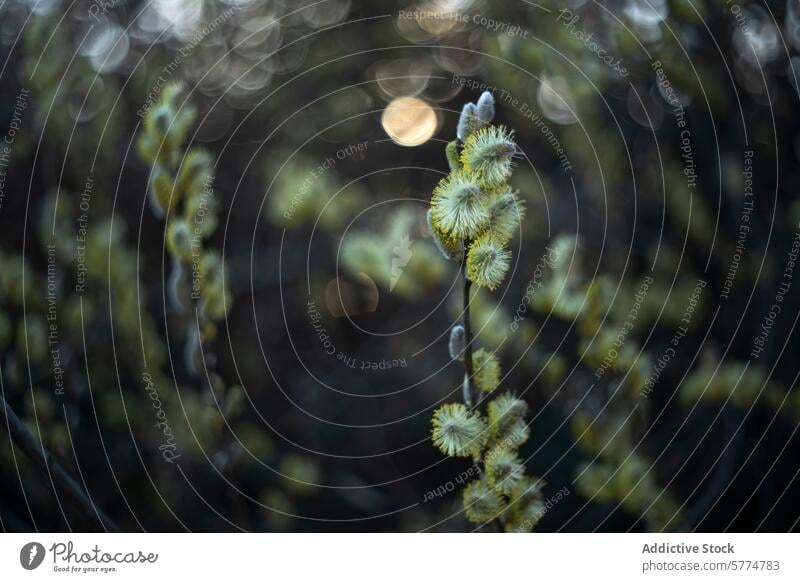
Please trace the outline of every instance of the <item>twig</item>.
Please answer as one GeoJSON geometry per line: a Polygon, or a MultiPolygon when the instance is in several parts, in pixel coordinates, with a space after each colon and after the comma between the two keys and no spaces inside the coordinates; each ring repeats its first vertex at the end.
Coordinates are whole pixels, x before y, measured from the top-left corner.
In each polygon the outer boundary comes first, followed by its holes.
{"type": "MultiPolygon", "coordinates": [[[[471,283],[468,278],[466,272],[466,251],[462,260],[461,269],[463,281],[463,300],[464,304],[463,315],[463,324],[465,335],[464,361],[470,400],[476,403],[473,376],[474,376],[472,349],[473,338],[470,320],[470,293],[471,283]]],[[[465,250],[467,245],[465,240],[465,250]]]]}
{"type": "Polygon", "coordinates": [[[119,531],[118,526],[99,508],[87,496],[81,488],[67,473],[50,452],[45,449],[44,445],[34,437],[4,399],[0,398],[3,408],[3,412],[0,416],[0,421],[7,429],[12,442],[31,460],[38,470],[49,476],[52,480],[81,511],[91,521],[99,520],[105,531],[119,531]]]}

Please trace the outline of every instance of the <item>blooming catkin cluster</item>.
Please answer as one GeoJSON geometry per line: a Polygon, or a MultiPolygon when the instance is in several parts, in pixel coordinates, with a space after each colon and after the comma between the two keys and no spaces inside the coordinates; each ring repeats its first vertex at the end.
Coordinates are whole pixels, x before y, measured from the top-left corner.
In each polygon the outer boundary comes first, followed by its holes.
{"type": "MultiPolygon", "coordinates": [[[[519,454],[519,448],[528,441],[530,430],[525,419],[527,404],[512,393],[506,392],[489,401],[485,414],[462,403],[448,403],[441,406],[434,414],[432,422],[432,442],[445,454],[452,457],[472,457],[482,475],[463,490],[463,503],[466,516],[472,522],[481,524],[499,519],[506,531],[518,531],[532,528],[544,513],[540,491],[543,483],[540,479],[526,476],[524,463],[519,454]]],[[[476,370],[475,378],[480,389],[487,392],[498,385],[499,365],[495,356],[481,350],[473,356],[476,370]]]]}
{"type": "Polygon", "coordinates": [[[447,145],[446,152],[451,172],[435,187],[427,219],[435,242],[446,257],[457,261],[466,260],[466,270],[469,280],[479,286],[494,290],[503,280],[510,266],[511,253],[506,245],[520,226],[524,213],[524,206],[508,182],[513,170],[513,159],[517,149],[511,130],[491,124],[494,114],[494,98],[486,91],[476,104],[468,103],[462,111],[457,128],[457,139],[447,145]]]}
{"type": "MultiPolygon", "coordinates": [[[[481,524],[498,520],[507,531],[522,531],[531,529],[544,513],[541,491],[543,483],[540,479],[526,476],[524,463],[518,451],[529,438],[526,402],[509,391],[493,397],[501,382],[501,369],[497,355],[482,348],[472,352],[472,338],[468,336],[468,305],[465,305],[465,322],[452,328],[448,344],[450,358],[465,364],[464,403],[447,403],[435,411],[432,421],[432,441],[447,456],[472,458],[481,476],[466,486],[463,492],[464,513],[470,521],[481,524]],[[481,397],[473,408],[472,384],[481,397]]],[[[437,185],[432,197],[428,221],[435,242],[447,258],[462,262],[468,282],[494,290],[502,281],[509,267],[511,253],[505,246],[519,227],[524,214],[524,206],[507,183],[512,171],[512,161],[516,148],[510,130],[490,124],[494,116],[494,101],[490,93],[485,92],[476,104],[468,103],[462,111],[457,128],[457,140],[447,145],[446,152],[452,172],[437,185]]],[[[465,280],[467,302],[469,286],[465,280]]]]}
{"type": "Polygon", "coordinates": [[[166,246],[174,264],[170,282],[170,298],[175,306],[183,307],[185,297],[197,300],[201,317],[203,335],[210,340],[216,333],[216,322],[224,318],[231,307],[232,295],[225,282],[224,265],[218,252],[205,248],[204,242],[216,229],[218,208],[213,189],[213,160],[210,154],[201,148],[185,146],[189,130],[196,116],[195,108],[186,103],[180,104],[181,88],[179,84],[172,84],[164,88],[157,104],[150,108],[144,118],[143,129],[138,138],[137,145],[140,157],[151,166],[148,193],[150,205],[156,215],[166,219],[166,246]]]}

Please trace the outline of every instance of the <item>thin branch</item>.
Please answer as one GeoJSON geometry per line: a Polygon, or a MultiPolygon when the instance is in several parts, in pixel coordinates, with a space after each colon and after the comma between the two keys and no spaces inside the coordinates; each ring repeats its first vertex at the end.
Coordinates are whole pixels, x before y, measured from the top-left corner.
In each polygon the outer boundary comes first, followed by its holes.
{"type": "Polygon", "coordinates": [[[106,531],[119,531],[118,526],[86,495],[82,489],[69,475],[55,458],[30,432],[4,399],[0,398],[4,410],[0,416],[0,423],[5,426],[12,441],[33,463],[38,470],[51,478],[56,485],[90,521],[94,522],[98,521],[106,531]]]}
{"type": "MultiPolygon", "coordinates": [[[[471,283],[468,278],[466,272],[466,251],[462,260],[461,268],[461,272],[463,280],[463,300],[464,304],[463,313],[463,324],[465,335],[465,340],[464,361],[469,395],[472,402],[478,402],[475,398],[473,360],[473,338],[470,320],[470,293],[471,283]]],[[[467,245],[465,240],[465,250],[467,245]]]]}

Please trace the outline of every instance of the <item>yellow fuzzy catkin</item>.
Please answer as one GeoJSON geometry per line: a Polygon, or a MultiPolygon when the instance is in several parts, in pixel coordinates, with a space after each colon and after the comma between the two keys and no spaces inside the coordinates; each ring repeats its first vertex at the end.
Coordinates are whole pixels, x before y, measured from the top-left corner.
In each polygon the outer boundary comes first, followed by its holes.
{"type": "Polygon", "coordinates": [[[448,259],[457,260],[461,260],[464,250],[463,240],[457,236],[449,234],[435,224],[431,216],[432,211],[429,209],[427,213],[427,218],[428,226],[434,242],[441,253],[448,259]]]}
{"type": "Polygon", "coordinates": [[[473,378],[475,383],[482,392],[489,393],[496,389],[500,382],[500,366],[497,357],[493,354],[482,348],[473,353],[473,370],[474,374],[473,378]]]}
{"type": "Polygon", "coordinates": [[[519,231],[521,222],[525,214],[524,204],[508,186],[504,186],[489,194],[488,199],[489,219],[487,223],[487,230],[490,236],[496,240],[506,242],[512,238],[519,231]]]}
{"type": "Polygon", "coordinates": [[[505,509],[505,501],[498,491],[488,485],[485,480],[479,479],[469,484],[465,489],[463,495],[463,506],[468,520],[474,523],[481,523],[489,521],[498,517],[505,509]]]}
{"type": "Polygon", "coordinates": [[[498,396],[488,403],[488,417],[490,429],[493,435],[499,436],[508,432],[514,425],[526,415],[528,407],[526,402],[518,398],[509,391],[498,396]]]}
{"type": "Polygon", "coordinates": [[[450,403],[442,405],[434,414],[432,425],[432,436],[434,444],[444,453],[449,456],[460,457],[467,457],[479,453],[487,441],[488,437],[485,421],[476,413],[470,411],[464,404],[456,403],[450,403]]]}
{"type": "Polygon", "coordinates": [[[487,225],[489,218],[488,201],[475,181],[462,173],[454,173],[440,181],[433,193],[431,201],[431,219],[433,226],[448,235],[462,239],[471,239],[481,232],[487,225]]]}
{"type": "Polygon", "coordinates": [[[511,253],[502,242],[492,237],[490,233],[486,233],[475,240],[470,246],[468,251],[466,267],[469,280],[481,287],[485,287],[494,291],[503,281],[510,265],[511,253]]]}
{"type": "Polygon", "coordinates": [[[488,126],[473,133],[465,142],[461,157],[464,172],[469,175],[483,187],[488,188],[500,186],[508,180],[513,170],[513,157],[516,151],[516,145],[512,137],[512,133],[503,126],[488,126]]]}
{"type": "Polygon", "coordinates": [[[485,471],[488,483],[492,487],[497,489],[504,494],[510,493],[516,485],[524,476],[524,466],[515,451],[502,445],[498,445],[487,453],[485,459],[485,471]]]}

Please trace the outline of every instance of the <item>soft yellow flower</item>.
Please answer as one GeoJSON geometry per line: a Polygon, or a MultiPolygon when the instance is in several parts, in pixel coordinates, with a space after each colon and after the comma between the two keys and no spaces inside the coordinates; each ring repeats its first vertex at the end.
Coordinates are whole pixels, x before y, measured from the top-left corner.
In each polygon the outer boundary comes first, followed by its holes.
{"type": "Polygon", "coordinates": [[[460,261],[463,256],[464,249],[463,240],[456,236],[447,233],[436,225],[432,219],[430,208],[427,213],[427,222],[435,245],[445,258],[460,261]]]}
{"type": "Polygon", "coordinates": [[[540,521],[545,512],[545,508],[542,497],[542,488],[545,483],[542,479],[525,476],[516,483],[509,497],[509,505],[511,509],[511,515],[505,524],[505,531],[510,532],[528,532],[540,521]]]}
{"type": "Polygon", "coordinates": [[[511,252],[505,248],[504,244],[490,235],[490,233],[484,233],[470,245],[467,257],[467,277],[474,283],[479,286],[494,290],[501,284],[510,266],[511,252]]]}
{"type": "Polygon", "coordinates": [[[489,393],[496,389],[500,382],[500,366],[497,357],[493,354],[482,348],[473,353],[473,364],[474,382],[482,392],[489,393]]]}
{"type": "Polygon", "coordinates": [[[432,432],[433,442],[441,451],[449,456],[460,457],[467,457],[479,453],[489,437],[485,422],[478,413],[471,412],[464,404],[456,403],[449,403],[441,406],[434,414],[432,423],[433,427],[432,432]]]}
{"type": "Polygon", "coordinates": [[[503,493],[507,494],[511,492],[517,484],[524,476],[524,467],[518,455],[512,449],[499,445],[490,450],[486,455],[485,462],[486,477],[490,486],[497,489],[503,493]]]}
{"type": "Polygon", "coordinates": [[[508,241],[519,231],[521,222],[525,214],[525,205],[509,187],[505,186],[489,195],[488,202],[489,213],[488,232],[494,239],[502,241],[508,241]]]}
{"type": "Polygon", "coordinates": [[[504,126],[489,126],[481,129],[472,134],[466,141],[461,155],[461,159],[465,172],[473,177],[482,187],[491,188],[499,186],[506,182],[511,175],[513,167],[512,160],[516,150],[516,145],[512,138],[512,134],[504,126]]]}
{"type": "Polygon", "coordinates": [[[439,182],[433,193],[431,201],[431,221],[434,227],[451,236],[461,239],[472,239],[487,226],[489,218],[488,201],[475,181],[461,173],[453,173],[439,182]]]}
{"type": "MultiPolygon", "coordinates": [[[[488,411],[489,425],[493,435],[505,435],[519,421],[526,415],[528,408],[526,401],[517,398],[513,393],[505,392],[488,403],[488,411]]],[[[510,442],[506,445],[516,445],[510,442]]]]}
{"type": "Polygon", "coordinates": [[[182,218],[177,218],[170,221],[167,227],[166,241],[168,250],[172,255],[181,260],[186,261],[190,259],[192,254],[192,231],[188,221],[182,218]]]}
{"type": "Polygon", "coordinates": [[[480,122],[478,118],[478,110],[476,104],[472,103],[466,103],[463,107],[458,121],[456,133],[457,139],[463,142],[467,140],[480,126],[480,122]]]}
{"type": "Polygon", "coordinates": [[[502,496],[482,479],[471,482],[465,489],[463,495],[463,504],[467,519],[474,523],[481,523],[489,521],[499,516],[505,510],[505,502],[502,496]]]}

